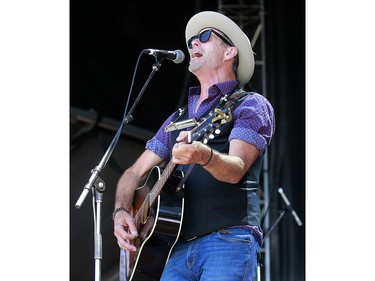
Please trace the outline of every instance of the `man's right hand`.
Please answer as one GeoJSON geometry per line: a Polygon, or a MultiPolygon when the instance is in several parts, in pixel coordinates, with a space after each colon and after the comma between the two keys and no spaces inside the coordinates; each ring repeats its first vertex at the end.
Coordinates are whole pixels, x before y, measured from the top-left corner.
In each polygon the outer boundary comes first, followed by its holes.
{"type": "Polygon", "coordinates": [[[138,232],[134,224],[133,218],[132,217],[128,212],[124,211],[121,211],[115,214],[114,225],[114,235],[116,236],[119,247],[125,250],[130,251],[136,251],[136,247],[134,246],[132,241],[136,238],[138,237],[138,232]]]}

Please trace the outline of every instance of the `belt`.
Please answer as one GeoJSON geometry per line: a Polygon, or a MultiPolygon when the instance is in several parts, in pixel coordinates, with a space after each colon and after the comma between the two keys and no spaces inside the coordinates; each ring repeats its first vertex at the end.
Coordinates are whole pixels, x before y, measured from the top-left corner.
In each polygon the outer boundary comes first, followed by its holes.
{"type": "MultiPolygon", "coordinates": [[[[225,233],[229,234],[231,232],[225,229],[219,229],[221,230],[211,232],[204,234],[198,235],[191,237],[187,237],[182,233],[180,234],[179,239],[182,240],[189,242],[203,237],[217,232],[225,233]]],[[[260,246],[262,243],[262,237],[258,232],[251,228],[249,228],[246,226],[244,226],[245,229],[249,229],[257,241],[260,246]]],[[[234,227],[238,227],[240,226],[236,226],[234,227]]],[[[231,228],[230,226],[229,229],[231,228]]]]}

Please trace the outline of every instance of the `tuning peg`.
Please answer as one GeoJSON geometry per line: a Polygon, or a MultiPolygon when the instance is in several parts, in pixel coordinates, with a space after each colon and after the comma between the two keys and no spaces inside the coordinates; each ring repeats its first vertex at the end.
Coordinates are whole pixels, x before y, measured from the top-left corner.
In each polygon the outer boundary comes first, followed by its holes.
{"type": "Polygon", "coordinates": [[[215,129],[215,134],[217,134],[217,135],[221,133],[221,130],[219,129],[215,129]]]}
{"type": "Polygon", "coordinates": [[[208,143],[208,139],[206,137],[204,140],[203,138],[203,143],[206,144],[208,143]]]}
{"type": "Polygon", "coordinates": [[[213,139],[214,137],[214,135],[212,133],[208,135],[209,139],[213,139]]]}

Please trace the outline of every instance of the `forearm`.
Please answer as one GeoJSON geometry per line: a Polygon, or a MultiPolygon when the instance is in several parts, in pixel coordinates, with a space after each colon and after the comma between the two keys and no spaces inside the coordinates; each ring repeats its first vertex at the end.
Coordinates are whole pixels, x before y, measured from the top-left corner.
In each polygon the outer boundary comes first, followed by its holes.
{"type": "Polygon", "coordinates": [[[161,158],[149,150],[146,150],[137,160],[134,164],[123,173],[118,182],[117,187],[115,201],[115,209],[121,207],[125,208],[126,210],[130,211],[133,202],[135,191],[144,182],[153,166],[164,164],[161,158]]]}
{"type": "Polygon", "coordinates": [[[142,179],[142,178],[135,173],[130,169],[126,170],[120,178],[117,185],[115,201],[115,209],[121,207],[125,208],[126,210],[130,211],[133,201],[135,190],[136,188],[140,186],[142,179]]]}
{"type": "Polygon", "coordinates": [[[211,155],[211,147],[200,142],[193,142],[192,144],[178,143],[175,144],[173,150],[173,161],[177,164],[191,164],[193,163],[201,165],[205,169],[212,174],[212,176],[221,181],[231,183],[238,183],[242,178],[259,155],[258,149],[254,146],[238,139],[231,140],[228,154],[217,152],[219,151],[212,150],[212,158],[211,155]]]}
{"type": "MultiPolygon", "coordinates": [[[[236,156],[231,156],[226,154],[220,153],[214,150],[212,152],[212,156],[210,160],[207,164],[203,166],[210,174],[218,180],[234,184],[239,182],[247,170],[246,167],[246,163],[240,157],[236,156]]],[[[208,159],[209,155],[206,159],[208,159]]]]}

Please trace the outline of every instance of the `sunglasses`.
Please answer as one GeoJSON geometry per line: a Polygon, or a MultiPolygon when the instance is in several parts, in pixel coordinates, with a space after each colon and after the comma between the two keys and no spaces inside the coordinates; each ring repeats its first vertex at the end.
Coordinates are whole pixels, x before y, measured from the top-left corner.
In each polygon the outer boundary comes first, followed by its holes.
{"type": "Polygon", "coordinates": [[[222,35],[214,30],[215,29],[208,29],[192,37],[188,40],[187,45],[189,49],[192,49],[192,41],[198,38],[201,43],[205,43],[209,40],[212,33],[213,33],[216,35],[223,41],[227,44],[233,47],[234,45],[230,40],[229,38],[225,37],[225,35],[222,35]]]}

